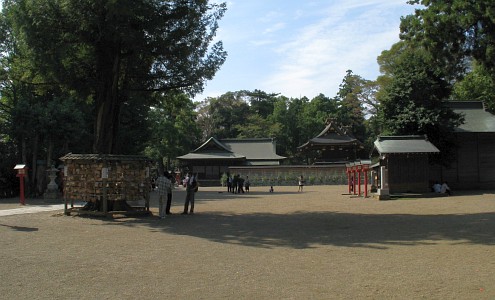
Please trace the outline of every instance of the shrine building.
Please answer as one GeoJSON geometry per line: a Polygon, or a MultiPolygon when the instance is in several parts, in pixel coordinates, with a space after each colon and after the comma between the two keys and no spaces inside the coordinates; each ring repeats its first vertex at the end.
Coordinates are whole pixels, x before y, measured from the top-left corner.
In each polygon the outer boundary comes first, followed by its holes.
{"type": "Polygon", "coordinates": [[[298,147],[298,150],[304,152],[309,157],[313,159],[313,164],[344,164],[350,161],[354,161],[361,158],[365,158],[368,156],[364,151],[364,145],[356,138],[354,136],[350,130],[350,127],[346,127],[339,124],[332,117],[326,120],[326,127],[315,137],[309,140],[304,144],[298,147]]]}
{"type": "Polygon", "coordinates": [[[198,178],[203,181],[213,180],[217,181],[221,178],[222,174],[229,172],[229,167],[236,166],[278,166],[286,157],[281,156],[276,153],[276,143],[274,139],[270,138],[230,139],[218,139],[211,137],[196,149],[187,154],[177,157],[184,167],[194,174],[198,174],[198,178]]]}

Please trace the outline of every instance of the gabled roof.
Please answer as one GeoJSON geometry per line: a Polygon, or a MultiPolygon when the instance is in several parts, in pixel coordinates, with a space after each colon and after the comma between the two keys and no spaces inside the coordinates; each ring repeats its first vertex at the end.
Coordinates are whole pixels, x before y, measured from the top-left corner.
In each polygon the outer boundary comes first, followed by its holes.
{"type": "Polygon", "coordinates": [[[211,136],[208,140],[196,149],[191,152],[214,152],[218,151],[222,152],[226,151],[228,152],[232,152],[227,148],[220,142],[215,138],[211,136]]]}
{"type": "Polygon", "coordinates": [[[465,122],[455,129],[455,132],[495,132],[495,115],[492,114],[485,109],[483,103],[480,101],[450,101],[445,103],[455,112],[460,114],[464,116],[465,122]]]}
{"type": "Polygon", "coordinates": [[[419,154],[424,153],[440,153],[439,149],[427,140],[426,136],[408,135],[410,136],[382,136],[377,139],[374,143],[374,151],[376,150],[380,155],[385,154],[400,154],[415,153],[419,154]]]}
{"type": "Polygon", "coordinates": [[[270,138],[259,138],[257,139],[222,139],[221,141],[223,145],[232,152],[245,155],[247,159],[264,160],[279,160],[287,158],[276,154],[276,146],[274,140],[270,138]]]}
{"type": "Polygon", "coordinates": [[[286,158],[276,154],[276,148],[274,140],[269,138],[259,139],[226,139],[218,140],[212,137],[196,149],[185,155],[177,157],[178,159],[185,160],[246,160],[250,164],[270,164],[270,161],[278,161],[286,158]]]}
{"type": "Polygon", "coordinates": [[[361,144],[346,127],[338,126],[338,125],[335,119],[328,119],[326,123],[327,125],[323,131],[315,137],[309,140],[304,144],[298,147],[300,149],[313,146],[331,146],[354,145],[359,145],[361,144]]]}

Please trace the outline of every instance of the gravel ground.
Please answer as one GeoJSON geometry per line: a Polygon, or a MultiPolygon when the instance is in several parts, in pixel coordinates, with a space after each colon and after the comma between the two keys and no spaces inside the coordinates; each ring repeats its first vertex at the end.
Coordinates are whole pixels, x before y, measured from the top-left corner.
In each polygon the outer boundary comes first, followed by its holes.
{"type": "MultiPolygon", "coordinates": [[[[403,198],[398,200],[380,201],[343,195],[347,186],[306,186],[301,194],[295,187],[275,187],[275,194],[268,193],[267,187],[252,187],[249,194],[233,195],[216,188],[202,187],[197,196],[196,215],[180,215],[185,194],[181,188],[174,192],[173,215],[161,220],[157,218],[156,195],[152,194],[153,217],[135,217],[93,218],[64,215],[58,211],[0,217],[0,298],[5,299],[495,299],[495,195],[493,191],[460,192],[451,197],[425,198],[403,198]]],[[[0,200],[0,209],[19,208],[18,199],[0,200]]],[[[27,199],[28,205],[43,204],[41,200],[27,199]]]]}

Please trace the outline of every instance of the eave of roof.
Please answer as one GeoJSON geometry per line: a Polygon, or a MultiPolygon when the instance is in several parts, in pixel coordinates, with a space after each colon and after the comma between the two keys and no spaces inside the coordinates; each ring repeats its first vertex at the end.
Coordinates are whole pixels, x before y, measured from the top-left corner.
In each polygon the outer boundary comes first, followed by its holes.
{"type": "Polygon", "coordinates": [[[482,102],[478,101],[450,101],[445,103],[456,113],[463,115],[465,122],[453,130],[456,132],[495,132],[495,115],[494,115],[487,111],[485,109],[482,102]]]}
{"type": "Polygon", "coordinates": [[[215,152],[217,153],[189,153],[185,155],[177,157],[177,159],[182,160],[245,160],[246,158],[245,156],[236,154],[231,152],[225,153],[219,152],[215,152]]]}
{"type": "Polygon", "coordinates": [[[382,136],[377,139],[374,143],[374,149],[376,149],[380,155],[383,154],[409,154],[436,153],[440,153],[439,149],[430,142],[423,136],[382,136]]]}
{"type": "Polygon", "coordinates": [[[151,159],[145,156],[137,155],[125,155],[103,154],[77,154],[69,153],[59,158],[59,159],[63,161],[74,160],[100,161],[151,161],[151,159]]]}

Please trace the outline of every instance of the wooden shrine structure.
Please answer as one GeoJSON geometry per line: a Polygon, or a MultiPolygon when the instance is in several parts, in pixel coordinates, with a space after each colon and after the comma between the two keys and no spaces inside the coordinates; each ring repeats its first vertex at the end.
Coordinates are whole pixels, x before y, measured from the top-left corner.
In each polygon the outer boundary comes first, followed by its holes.
{"type": "Polygon", "coordinates": [[[438,148],[428,141],[427,136],[411,135],[407,136],[380,136],[374,143],[374,147],[372,153],[372,160],[377,162],[372,167],[379,183],[378,195],[382,195],[385,200],[390,193],[402,193],[407,192],[422,193],[430,191],[430,177],[429,173],[430,167],[429,160],[429,156],[440,152],[438,148]]]}
{"type": "Polygon", "coordinates": [[[309,140],[304,144],[298,147],[298,150],[306,153],[308,157],[314,158],[313,164],[344,164],[351,161],[354,161],[367,156],[364,152],[364,146],[352,133],[349,127],[343,126],[337,123],[336,119],[330,118],[326,120],[326,127],[315,137],[309,140]]]}
{"type": "Polygon", "coordinates": [[[348,193],[352,195],[356,195],[361,196],[362,192],[361,185],[364,184],[363,196],[368,198],[368,179],[370,170],[371,160],[359,160],[355,161],[346,163],[346,171],[348,182],[348,193]]]}
{"type": "Polygon", "coordinates": [[[106,216],[116,214],[149,214],[150,170],[151,163],[150,159],[144,156],[111,155],[101,154],[74,154],[70,153],[59,159],[64,163],[63,176],[64,213],[69,216],[73,212],[80,214],[85,214],[106,216]]]}
{"type": "Polygon", "coordinates": [[[465,120],[463,124],[454,129],[454,136],[457,146],[455,150],[455,161],[448,167],[438,165],[430,167],[430,178],[440,181],[448,181],[449,186],[454,189],[495,189],[495,114],[487,110],[483,103],[479,101],[449,101],[444,104],[457,113],[462,114],[465,120]]]}
{"type": "Polygon", "coordinates": [[[177,157],[184,168],[197,175],[203,184],[208,184],[209,180],[213,184],[219,184],[219,180],[223,173],[229,173],[229,168],[237,166],[279,166],[281,161],[287,158],[276,154],[276,143],[274,139],[270,138],[232,139],[218,139],[211,137],[196,149],[187,154],[177,157]]]}

